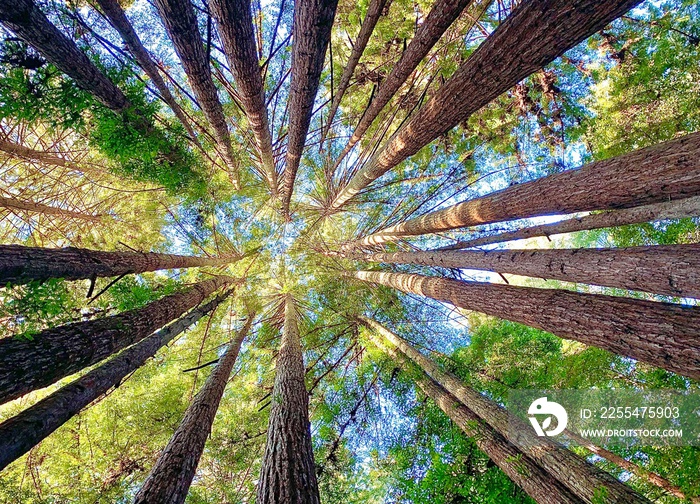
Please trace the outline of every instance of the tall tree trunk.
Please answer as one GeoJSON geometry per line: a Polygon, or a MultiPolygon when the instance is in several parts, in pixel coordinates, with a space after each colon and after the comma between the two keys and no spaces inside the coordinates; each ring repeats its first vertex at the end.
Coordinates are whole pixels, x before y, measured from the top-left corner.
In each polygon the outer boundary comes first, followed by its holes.
{"type": "Polygon", "coordinates": [[[360,31],[352,47],[350,56],[344,68],[328,114],[327,124],[321,139],[324,140],[332,124],[335,115],[360,59],[363,53],[386,4],[388,0],[371,0],[364,19],[361,26],[360,31]]]}
{"type": "Polygon", "coordinates": [[[288,102],[289,110],[288,142],[282,194],[282,210],[285,218],[289,219],[289,207],[296,175],[304,147],[325,58],[325,54],[330,38],[338,0],[297,0],[295,3],[294,16],[292,54],[291,67],[292,71],[288,102]]]}
{"type": "Polygon", "coordinates": [[[216,21],[228,62],[235,79],[243,108],[252,129],[260,156],[263,170],[273,196],[277,195],[277,176],[268,121],[263,84],[254,35],[250,0],[212,0],[211,8],[216,21]]]}
{"type": "Polygon", "coordinates": [[[190,0],[155,0],[155,4],[184,69],[189,83],[202,110],[213,131],[219,151],[226,164],[235,187],[240,188],[239,169],[232,147],[230,136],[226,120],[211,73],[209,61],[198,27],[196,14],[190,0]]]}
{"type": "Polygon", "coordinates": [[[14,399],[34,390],[48,386],[62,378],[100,361],[117,351],[134,344],[198,304],[216,290],[235,281],[232,277],[220,276],[201,282],[181,292],[166,296],[143,307],[116,315],[89,321],[73,323],[45,330],[28,338],[10,338],[0,339],[0,404],[14,399]]]}
{"type": "Polygon", "coordinates": [[[637,207],[603,212],[565,220],[558,222],[522,228],[512,231],[461,241],[449,246],[439,248],[438,251],[470,248],[484,245],[543,236],[549,237],[556,234],[569,233],[586,230],[606,228],[640,223],[700,216],[700,197],[696,196],[680,200],[676,200],[637,207]]]}
{"type": "Polygon", "coordinates": [[[65,217],[95,222],[99,222],[103,219],[101,215],[92,215],[81,212],[73,211],[38,203],[11,198],[0,197],[0,208],[5,208],[13,210],[20,210],[35,213],[65,217]]]}
{"type": "Polygon", "coordinates": [[[305,384],[305,371],[296,310],[293,300],[289,294],[285,300],[284,321],[281,345],[277,358],[275,380],[273,390],[266,446],[262,462],[257,494],[257,504],[316,504],[320,503],[311,438],[308,410],[309,397],[305,384]]]}
{"type": "Polygon", "coordinates": [[[249,315],[243,327],[236,336],[186,411],[182,421],[158,459],[155,465],[137,495],[134,502],[138,504],[180,504],[184,502],[209,435],[223,394],[240,350],[241,344],[249,331],[255,315],[249,315]]]}
{"type": "Polygon", "coordinates": [[[188,256],[154,253],[124,252],[115,251],[108,252],[68,247],[70,248],[53,249],[15,245],[0,245],[0,287],[10,284],[19,285],[35,280],[44,280],[52,278],[61,278],[72,280],[116,276],[127,274],[161,270],[224,265],[240,260],[240,256],[217,258],[188,256]]]}
{"type": "Polygon", "coordinates": [[[130,52],[147,75],[151,80],[162,97],[175,114],[185,128],[192,139],[196,142],[197,138],[195,133],[187,118],[162,78],[154,62],[135,31],[117,0],[96,0],[103,13],[119,34],[130,52]]]}
{"type": "Polygon", "coordinates": [[[393,264],[412,264],[450,268],[461,268],[492,271],[534,277],[582,283],[662,294],[671,296],[700,298],[700,244],[683,244],[677,245],[622,248],[560,249],[516,249],[485,251],[406,252],[367,254],[363,260],[393,264]]]}
{"type": "Polygon", "coordinates": [[[60,157],[54,153],[35,150],[10,141],[6,139],[0,138],[0,151],[1,151],[15,158],[21,159],[32,162],[39,162],[48,165],[85,171],[77,166],[70,161],[60,157]]]}
{"type": "Polygon", "coordinates": [[[212,311],[228,296],[227,292],[196,309],[133,346],[123,351],[113,358],[74,381],[58,390],[29,408],[0,424],[0,470],[24,454],[79,412],[111,388],[118,386],[125,377],[140,367],[161,348],[167,344],[206,314],[212,311]]]}
{"type": "Polygon", "coordinates": [[[391,287],[406,292],[450,303],[457,307],[477,311],[551,332],[556,335],[594,346],[696,379],[700,378],[700,347],[697,343],[700,332],[700,307],[688,307],[674,304],[575,292],[557,289],[544,289],[475,282],[466,282],[412,274],[359,271],[355,276],[361,280],[391,287]]]}
{"type": "Polygon", "coordinates": [[[569,170],[497,191],[482,197],[456,204],[381,230],[358,241],[358,245],[370,245],[393,241],[399,238],[515,219],[584,211],[618,209],[682,199],[700,194],[700,133],[694,133],[671,141],[662,143],[623,155],[585,165],[579,169],[569,170]]]}
{"type": "Polygon", "coordinates": [[[363,322],[372,328],[414,362],[431,378],[453,395],[465,406],[540,466],[547,473],[555,477],[573,493],[587,503],[600,503],[601,489],[605,489],[605,503],[648,503],[649,501],[621,482],[549,438],[539,438],[530,427],[521,422],[521,427],[516,426],[518,422],[503,407],[467,385],[451,373],[443,372],[436,363],[419,352],[406,341],[371,319],[362,318],[363,322]]]}
{"type": "Polygon", "coordinates": [[[130,107],[130,103],[122,91],[109,80],[76,45],[76,44],[51,23],[32,0],[3,0],[0,4],[0,21],[20,38],[32,46],[59,69],[70,77],[82,88],[93,94],[99,101],[112,110],[119,112],[123,112],[130,107]]]}
{"type": "Polygon", "coordinates": [[[385,147],[364,166],[338,195],[331,207],[336,210],[373,181],[432,141],[450,130],[523,79],[546,65],[562,54],[638,4],[641,0],[532,0],[520,4],[513,12],[460,67],[454,74],[416,114],[413,118],[394,135],[385,147]]]}

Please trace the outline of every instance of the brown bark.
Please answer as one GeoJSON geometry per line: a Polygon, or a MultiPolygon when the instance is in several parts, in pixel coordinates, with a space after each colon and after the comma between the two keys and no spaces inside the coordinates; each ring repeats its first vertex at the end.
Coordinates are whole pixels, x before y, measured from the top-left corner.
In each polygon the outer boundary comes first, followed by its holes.
{"type": "Polygon", "coordinates": [[[201,302],[214,291],[233,282],[233,278],[221,276],[201,282],[181,292],[166,296],[141,308],[95,320],[73,323],[45,330],[28,338],[6,338],[0,340],[0,404],[14,399],[34,390],[48,386],[62,378],[100,361],[114,353],[139,341],[201,302]]]}
{"type": "Polygon", "coordinates": [[[7,140],[0,138],[0,150],[10,156],[32,162],[39,162],[48,165],[81,170],[70,161],[60,157],[54,153],[34,150],[7,140]]]}
{"type": "Polygon", "coordinates": [[[103,219],[101,215],[93,215],[75,211],[68,210],[34,202],[20,200],[15,198],[10,198],[0,197],[0,208],[4,207],[13,210],[17,210],[48,215],[52,215],[77,219],[93,222],[99,222],[103,219]]]}
{"type": "Polygon", "coordinates": [[[387,263],[412,264],[450,268],[461,268],[491,271],[610,287],[642,291],[672,296],[700,298],[700,244],[682,244],[676,245],[620,248],[562,249],[516,249],[485,251],[406,252],[369,254],[361,257],[368,261],[387,263]]]}
{"type": "Polygon", "coordinates": [[[407,342],[373,320],[362,318],[363,322],[368,325],[420,367],[427,375],[454,396],[482,420],[540,466],[546,473],[553,476],[579,498],[588,503],[600,502],[601,487],[605,489],[605,503],[648,503],[649,501],[615,478],[594,466],[549,438],[538,438],[530,426],[510,416],[505,409],[476,390],[470,387],[453,374],[442,371],[436,363],[419,352],[407,342]]]}
{"type": "Polygon", "coordinates": [[[223,109],[218,97],[218,93],[213,81],[208,58],[198,27],[196,14],[190,0],[155,0],[155,4],[166,29],[185,71],[188,81],[203,112],[212,129],[220,153],[226,164],[235,187],[239,188],[240,184],[238,166],[231,144],[231,140],[223,109]]]}
{"type": "Polygon", "coordinates": [[[433,212],[381,230],[358,241],[359,245],[379,244],[406,236],[411,236],[477,225],[537,216],[634,207],[690,197],[700,195],[700,133],[694,133],[672,141],[659,144],[606,160],[590,163],[578,169],[566,171],[514,186],[433,212]]]}
{"type": "Polygon", "coordinates": [[[288,141],[282,193],[282,210],[285,218],[289,219],[289,208],[295,179],[304,147],[325,58],[325,54],[330,38],[338,0],[299,0],[295,2],[292,53],[291,67],[292,71],[288,102],[289,112],[288,141]]]}
{"type": "Polygon", "coordinates": [[[241,257],[228,257],[218,258],[187,256],[168,254],[113,251],[108,252],[68,247],[70,248],[53,249],[15,245],[0,245],[0,286],[25,284],[33,280],[45,280],[51,278],[61,278],[72,280],[116,276],[127,274],[161,270],[224,265],[234,262],[241,257]]]}
{"type": "Polygon", "coordinates": [[[456,250],[509,241],[544,236],[548,237],[553,235],[595,229],[607,228],[640,223],[700,216],[700,197],[690,197],[685,199],[611,211],[603,212],[565,220],[553,223],[528,227],[509,232],[501,233],[458,242],[450,246],[442,247],[436,250],[456,250]]]}
{"type": "Polygon", "coordinates": [[[224,391],[244,339],[251,327],[254,316],[250,314],[244,326],[238,333],[188,408],[182,421],[158,459],[154,467],[135,498],[135,504],[180,504],[184,502],[209,435],[224,391]]]}
{"type": "Polygon", "coordinates": [[[362,280],[395,288],[404,292],[415,294],[450,303],[458,307],[502,318],[547,331],[559,336],[594,346],[696,379],[700,378],[700,347],[696,344],[700,333],[700,308],[626,298],[574,292],[565,290],[522,287],[476,282],[466,282],[412,274],[359,271],[354,275],[362,280]]]}
{"type": "Polygon", "coordinates": [[[229,65],[236,81],[241,103],[254,135],[260,156],[262,167],[273,195],[277,195],[277,175],[273,153],[271,136],[269,128],[265,96],[254,35],[250,0],[212,0],[211,6],[229,65]]]}
{"type": "Polygon", "coordinates": [[[277,357],[275,383],[273,388],[266,446],[262,462],[257,494],[257,504],[316,504],[320,503],[311,438],[308,410],[309,397],[305,384],[305,371],[296,310],[292,297],[288,295],[285,304],[284,325],[280,349],[277,357]]]}
{"type": "Polygon", "coordinates": [[[532,0],[520,4],[513,12],[460,67],[454,74],[416,114],[413,118],[392,137],[386,146],[361,169],[338,195],[331,207],[336,210],[373,181],[432,141],[467,119],[472,114],[524,79],[638,4],[641,0],[532,0]]]}
{"type": "Polygon", "coordinates": [[[130,347],[105,363],[58,390],[29,408],[0,424],[0,470],[24,454],[99,397],[113,387],[117,387],[125,377],[140,367],[161,348],[167,344],[206,314],[212,311],[227,297],[227,293],[221,295],[153,334],[139,343],[130,347]]]}

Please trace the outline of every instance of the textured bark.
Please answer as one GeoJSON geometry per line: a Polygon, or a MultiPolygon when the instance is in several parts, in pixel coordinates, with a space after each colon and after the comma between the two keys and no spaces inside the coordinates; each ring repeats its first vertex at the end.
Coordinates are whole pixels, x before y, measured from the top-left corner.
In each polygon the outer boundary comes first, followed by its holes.
{"type": "Polygon", "coordinates": [[[516,249],[484,251],[407,252],[370,254],[363,256],[365,260],[386,263],[412,264],[453,268],[484,270],[550,279],[649,292],[671,296],[700,298],[700,244],[683,244],[677,245],[622,248],[558,249],[516,249]]]}
{"type": "Polygon", "coordinates": [[[514,186],[433,212],[381,230],[358,241],[360,245],[379,244],[406,236],[411,236],[477,225],[537,216],[634,207],[700,195],[700,133],[694,133],[675,140],[659,144],[609,159],[588,164],[578,169],[566,171],[514,186]]]}
{"type": "Polygon", "coordinates": [[[140,367],[160,349],[206,314],[214,310],[219,303],[225,299],[226,295],[221,295],[206,304],[196,309],[135,345],[123,351],[113,358],[78,379],[63,387],[24,411],[0,424],[0,470],[24,454],[108,390],[119,385],[122,379],[140,367]]]}
{"type": "Polygon", "coordinates": [[[212,129],[219,151],[227,166],[234,185],[238,188],[240,184],[238,166],[231,144],[231,139],[222,107],[212,78],[208,57],[198,27],[196,14],[190,0],[155,0],[155,4],[187,76],[188,81],[203,112],[212,129]]]}
{"type": "Polygon", "coordinates": [[[289,208],[295,179],[304,147],[325,58],[325,54],[330,38],[338,0],[299,0],[295,2],[291,67],[292,71],[288,102],[289,112],[288,141],[282,193],[283,213],[289,219],[289,208]]]}
{"type": "Polygon", "coordinates": [[[184,502],[209,435],[224,391],[244,339],[250,329],[254,317],[251,315],[236,336],[186,411],[182,421],[158,459],[154,467],[135,498],[136,504],[180,504],[184,502]]]}
{"type": "Polygon", "coordinates": [[[336,210],[370,183],[438,137],[451,129],[526,77],[543,67],[565,52],[638,4],[641,0],[531,0],[520,4],[513,12],[460,67],[454,74],[416,114],[413,118],[394,135],[385,147],[364,166],[338,195],[331,207],[336,210]]]}
{"type": "Polygon", "coordinates": [[[95,0],[99,5],[103,13],[118,32],[130,52],[153,83],[164,100],[172,110],[183,125],[192,139],[196,141],[196,136],[187,118],[162,78],[155,63],[142,43],[117,0],[95,0]]]}
{"type": "Polygon", "coordinates": [[[449,246],[443,247],[436,250],[455,250],[475,247],[484,245],[543,236],[547,237],[558,234],[587,230],[613,227],[640,223],[700,216],[700,197],[690,197],[685,199],[599,213],[548,224],[533,226],[519,229],[514,231],[485,236],[473,239],[461,241],[449,246]]]}
{"type": "Polygon", "coordinates": [[[147,336],[201,302],[214,291],[234,281],[231,277],[222,276],[201,282],[182,292],[166,296],[143,307],[112,316],[89,321],[73,323],[45,330],[28,338],[6,338],[0,340],[0,404],[12,400],[33,390],[48,386],[62,378],[100,361],[117,351],[140,341],[147,336]]]}
{"type": "Polygon", "coordinates": [[[412,274],[359,271],[355,276],[362,280],[392,287],[405,292],[419,295],[450,303],[455,306],[488,314],[551,332],[556,335],[594,346],[696,379],[700,378],[700,347],[697,343],[700,332],[700,307],[695,307],[618,297],[581,293],[556,289],[544,289],[475,282],[464,282],[412,274]]]}
{"type": "Polygon", "coordinates": [[[33,280],[44,280],[52,278],[61,278],[72,280],[116,276],[127,274],[161,270],[223,265],[235,262],[239,257],[213,258],[154,253],[122,252],[118,251],[108,252],[68,247],[70,248],[53,249],[15,245],[0,245],[0,286],[25,284],[33,280]]]}
{"type": "Polygon", "coordinates": [[[72,218],[94,222],[100,222],[103,216],[87,214],[82,212],[72,211],[43,204],[11,198],[0,197],[0,208],[7,208],[13,210],[18,210],[41,214],[72,218]]]}
{"type": "Polygon", "coordinates": [[[226,56],[236,81],[241,103],[255,138],[261,161],[262,167],[273,195],[277,195],[277,175],[273,153],[264,91],[253,28],[250,0],[212,0],[211,9],[216,20],[226,56]]]}
{"type": "Polygon", "coordinates": [[[82,171],[82,169],[75,167],[73,163],[53,153],[35,150],[13,142],[0,138],[0,151],[1,151],[13,157],[32,162],[39,162],[48,165],[74,169],[78,169],[82,171]]]}
{"type": "Polygon", "coordinates": [[[649,501],[621,482],[549,438],[538,438],[530,426],[511,417],[505,409],[476,390],[470,387],[453,374],[442,371],[436,363],[419,352],[406,341],[371,319],[361,319],[369,326],[398,349],[416,364],[432,379],[454,396],[466,407],[528,457],[538,464],[546,473],[553,476],[579,498],[588,503],[600,502],[601,489],[605,489],[605,503],[648,503],[649,501]]]}
{"type": "Polygon", "coordinates": [[[32,0],[3,0],[0,4],[0,21],[20,38],[35,48],[45,58],[70,77],[82,88],[93,94],[99,101],[109,108],[118,112],[124,112],[130,105],[128,100],[121,90],[110,81],[74,43],[51,23],[32,0]]]}
{"type": "Polygon", "coordinates": [[[342,99],[348,87],[355,70],[386,4],[388,0],[371,0],[366,14],[361,26],[360,31],[352,47],[350,56],[344,68],[328,114],[327,124],[323,136],[325,138],[332,124],[335,115],[342,99]]]}
{"type": "Polygon", "coordinates": [[[312,447],[308,409],[309,398],[304,379],[305,373],[301,344],[294,302],[289,295],[285,302],[285,318],[281,344],[277,359],[275,381],[272,394],[272,404],[269,418],[267,440],[258,485],[257,504],[316,504],[320,502],[312,447]]]}

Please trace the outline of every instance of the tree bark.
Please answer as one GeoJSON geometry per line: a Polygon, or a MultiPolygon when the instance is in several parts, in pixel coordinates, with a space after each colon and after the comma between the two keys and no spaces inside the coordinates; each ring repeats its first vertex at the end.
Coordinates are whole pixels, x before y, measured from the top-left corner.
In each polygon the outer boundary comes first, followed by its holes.
{"type": "Polygon", "coordinates": [[[285,301],[284,325],[280,350],[277,357],[275,382],[273,388],[266,446],[262,462],[257,494],[257,504],[316,504],[320,502],[312,447],[308,409],[309,398],[305,383],[305,370],[297,319],[297,314],[293,299],[288,295],[285,301]]]}
{"type": "Polygon", "coordinates": [[[549,224],[528,227],[512,231],[461,241],[449,246],[439,248],[438,251],[470,248],[484,245],[543,236],[547,237],[558,234],[569,233],[586,230],[606,228],[640,223],[700,216],[700,197],[690,197],[685,199],[611,211],[583,216],[549,224]]]}
{"type": "Polygon", "coordinates": [[[87,214],[82,212],[73,211],[38,203],[10,198],[0,197],[0,208],[4,207],[13,210],[20,210],[35,213],[78,219],[93,222],[101,222],[103,216],[87,214]]]}
{"type": "Polygon", "coordinates": [[[461,268],[491,271],[625,289],[642,291],[671,296],[700,298],[700,244],[682,244],[676,245],[620,248],[562,249],[516,249],[485,251],[406,252],[369,254],[364,256],[364,260],[391,264],[412,264],[450,268],[461,268]]]}
{"type": "Polygon", "coordinates": [[[338,0],[298,0],[295,4],[294,15],[292,55],[291,65],[292,71],[288,102],[289,112],[288,141],[282,193],[282,211],[286,219],[289,219],[289,208],[295,179],[304,147],[325,58],[325,54],[330,38],[338,0]]]}
{"type": "Polygon", "coordinates": [[[40,151],[28,148],[22,145],[0,138],[0,151],[4,152],[12,157],[32,162],[38,162],[43,164],[84,171],[70,161],[60,157],[53,153],[49,152],[40,151]]]}
{"type": "Polygon", "coordinates": [[[344,69],[332,102],[323,136],[325,138],[332,124],[333,120],[344,94],[348,87],[357,65],[363,53],[386,4],[388,0],[371,0],[366,14],[361,26],[360,31],[352,47],[351,53],[344,69]]]}
{"type": "Polygon", "coordinates": [[[501,406],[466,384],[453,374],[442,371],[435,362],[421,354],[407,342],[371,319],[362,318],[363,322],[372,328],[420,367],[429,377],[457,398],[461,403],[538,465],[548,474],[553,476],[579,498],[588,503],[600,503],[601,488],[605,489],[605,503],[648,503],[649,501],[621,482],[549,438],[538,438],[530,426],[514,418],[501,406]]]}
{"type": "Polygon", "coordinates": [[[626,298],[574,292],[565,290],[522,287],[476,282],[466,282],[412,274],[360,271],[354,275],[361,280],[391,287],[406,292],[450,303],[457,307],[477,311],[547,331],[559,336],[594,346],[696,379],[700,378],[700,347],[697,343],[700,332],[700,308],[626,298]]]}
{"type": "Polygon", "coordinates": [[[78,379],[63,387],[24,411],[0,424],[0,470],[24,454],[112,387],[117,387],[126,376],[138,369],[161,348],[167,344],[206,314],[212,311],[227,297],[227,293],[219,296],[138,343],[123,351],[113,358],[78,379]]]}
{"type": "Polygon", "coordinates": [[[135,498],[135,504],[180,504],[184,502],[209,435],[223,394],[243,341],[250,329],[255,316],[249,315],[242,329],[238,333],[188,408],[182,421],[158,459],[154,467],[135,498]]]}
{"type": "Polygon", "coordinates": [[[332,205],[332,209],[336,210],[373,181],[432,141],[467,119],[471,115],[528,76],[546,65],[638,4],[641,0],[532,0],[520,4],[513,12],[460,67],[454,74],[416,114],[413,118],[390,139],[387,145],[358,172],[338,195],[332,205]]]}
{"type": "Polygon", "coordinates": [[[196,14],[190,0],[155,0],[155,4],[177,54],[185,71],[188,81],[203,112],[212,129],[219,151],[227,166],[234,185],[237,189],[240,187],[239,168],[232,148],[230,136],[223,109],[218,97],[218,93],[213,81],[208,58],[198,27],[196,14]]]}
{"type": "Polygon", "coordinates": [[[277,196],[277,175],[270,134],[265,96],[254,35],[250,0],[212,0],[211,6],[229,65],[236,81],[242,106],[252,129],[260,156],[262,167],[273,196],[277,196]]]}
{"type": "Polygon", "coordinates": [[[399,238],[521,218],[596,210],[608,210],[633,207],[677,200],[700,195],[700,133],[694,133],[681,138],[642,149],[623,155],[585,165],[578,169],[566,171],[514,186],[433,212],[381,230],[358,241],[357,245],[373,245],[395,240],[399,238]]]}
{"type": "Polygon", "coordinates": [[[76,248],[53,249],[15,245],[0,245],[0,287],[10,284],[19,285],[35,280],[46,280],[52,278],[61,278],[72,280],[117,276],[125,274],[162,270],[224,265],[234,262],[241,257],[213,258],[154,253],[124,252],[117,251],[107,252],[76,248]]]}
{"type": "Polygon", "coordinates": [[[116,315],[89,321],[73,323],[45,330],[28,338],[6,338],[0,340],[0,404],[14,399],[34,390],[48,386],[62,378],[100,361],[112,354],[139,341],[201,302],[214,291],[235,281],[233,278],[221,276],[200,282],[181,292],[166,296],[143,307],[116,315]]]}

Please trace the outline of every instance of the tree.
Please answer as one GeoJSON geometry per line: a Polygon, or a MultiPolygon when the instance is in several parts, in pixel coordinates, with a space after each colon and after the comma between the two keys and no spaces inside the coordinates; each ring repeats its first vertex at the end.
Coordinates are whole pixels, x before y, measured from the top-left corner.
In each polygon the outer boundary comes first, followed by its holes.
{"type": "Polygon", "coordinates": [[[26,201],[12,197],[0,197],[0,206],[8,209],[25,211],[25,212],[65,217],[93,222],[100,222],[103,216],[97,215],[93,215],[86,213],[56,207],[36,202],[26,201]]]}

